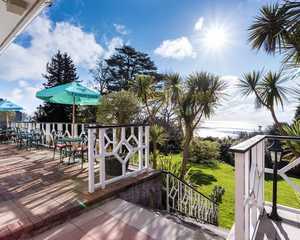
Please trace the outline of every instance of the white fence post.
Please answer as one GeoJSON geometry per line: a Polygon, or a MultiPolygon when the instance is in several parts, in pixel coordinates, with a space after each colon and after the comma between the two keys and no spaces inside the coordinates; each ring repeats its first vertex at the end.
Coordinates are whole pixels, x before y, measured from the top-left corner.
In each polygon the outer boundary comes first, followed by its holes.
{"type": "Polygon", "coordinates": [[[57,129],[58,133],[62,134],[63,136],[63,127],[62,123],[58,123],[57,125],[57,129]]]}
{"type": "Polygon", "coordinates": [[[89,183],[88,188],[90,193],[93,193],[95,190],[94,167],[94,160],[95,162],[94,153],[95,138],[94,133],[95,133],[94,129],[88,129],[88,185],[89,183]]]}
{"type": "Polygon", "coordinates": [[[245,209],[244,205],[245,189],[245,165],[246,155],[243,153],[235,153],[235,238],[236,240],[243,239],[247,240],[245,232],[246,231],[245,224],[245,209]]]}
{"type": "Polygon", "coordinates": [[[149,147],[150,143],[149,134],[149,128],[151,127],[147,126],[145,128],[145,168],[149,168],[149,147]]]}
{"type": "Polygon", "coordinates": [[[78,137],[78,126],[75,122],[74,126],[72,123],[72,132],[74,128],[74,133],[73,131],[72,136],[78,137]]]}
{"type": "Polygon", "coordinates": [[[45,130],[46,140],[46,144],[49,145],[50,145],[49,142],[50,144],[51,135],[50,137],[51,132],[49,131],[51,131],[50,127],[50,123],[45,123],[46,127],[45,130]]]}
{"type": "Polygon", "coordinates": [[[143,167],[143,128],[144,127],[140,126],[138,128],[138,155],[139,165],[139,169],[140,171],[143,167]]]}
{"type": "Polygon", "coordinates": [[[100,167],[99,171],[100,175],[100,184],[102,188],[105,188],[106,170],[105,172],[105,145],[104,132],[107,130],[103,128],[100,128],[99,131],[99,149],[100,167]]]}

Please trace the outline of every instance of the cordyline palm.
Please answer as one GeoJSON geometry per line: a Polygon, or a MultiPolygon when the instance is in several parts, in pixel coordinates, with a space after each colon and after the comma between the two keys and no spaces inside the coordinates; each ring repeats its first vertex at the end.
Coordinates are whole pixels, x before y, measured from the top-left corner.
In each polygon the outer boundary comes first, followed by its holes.
{"type": "Polygon", "coordinates": [[[193,137],[194,131],[199,123],[203,117],[210,117],[214,110],[218,104],[225,88],[225,84],[216,76],[212,74],[205,72],[198,73],[194,73],[188,76],[184,89],[181,93],[178,99],[178,114],[182,120],[183,131],[184,135],[183,146],[183,157],[180,176],[183,180],[187,170],[187,164],[190,158],[189,149],[190,144],[193,137]]]}
{"type": "Polygon", "coordinates": [[[139,100],[145,107],[148,117],[150,126],[151,124],[150,136],[152,140],[153,150],[153,168],[156,169],[157,167],[157,139],[162,136],[161,130],[155,123],[156,115],[160,109],[162,105],[164,100],[164,96],[161,92],[157,91],[155,79],[153,76],[147,75],[137,75],[134,80],[131,87],[131,91],[135,93],[139,100]]]}
{"type": "Polygon", "coordinates": [[[300,5],[299,1],[286,1],[282,4],[272,4],[264,6],[260,9],[260,13],[255,19],[253,23],[249,29],[249,41],[253,49],[260,49],[263,47],[266,52],[270,54],[274,54],[277,52],[285,54],[284,63],[292,64],[292,66],[298,65],[300,62],[300,40],[299,36],[300,32],[300,5]]]}
{"type": "MultiPolygon", "coordinates": [[[[179,103],[179,99],[181,94],[182,89],[181,88],[183,80],[182,79],[179,73],[170,73],[166,75],[165,74],[164,83],[165,103],[169,109],[172,115],[176,114],[177,108],[179,103]]],[[[180,130],[182,130],[182,128],[181,121],[179,116],[177,116],[177,120],[180,130]]]]}
{"type": "Polygon", "coordinates": [[[283,102],[287,99],[286,95],[289,89],[280,85],[287,79],[281,78],[281,72],[277,73],[274,73],[270,71],[263,75],[263,73],[258,71],[254,71],[249,73],[244,74],[240,80],[239,87],[244,95],[248,96],[254,94],[256,98],[255,99],[257,108],[263,107],[267,108],[270,112],[277,128],[280,130],[281,126],[275,113],[275,107],[279,105],[283,108],[283,102]]]}

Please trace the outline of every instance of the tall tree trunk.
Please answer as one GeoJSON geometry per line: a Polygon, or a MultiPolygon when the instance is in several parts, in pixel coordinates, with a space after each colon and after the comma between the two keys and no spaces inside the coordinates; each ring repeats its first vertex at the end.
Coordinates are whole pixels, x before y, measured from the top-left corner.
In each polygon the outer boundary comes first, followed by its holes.
{"type": "Polygon", "coordinates": [[[274,108],[272,107],[269,108],[269,109],[271,113],[272,117],[276,127],[279,131],[280,133],[282,131],[281,124],[278,120],[276,115],[275,112],[274,108]]]}
{"type": "Polygon", "coordinates": [[[185,130],[185,134],[183,148],[183,157],[182,161],[181,168],[180,178],[183,180],[187,171],[187,166],[190,156],[189,148],[191,140],[192,140],[193,136],[193,131],[190,127],[186,127],[185,130]]]}

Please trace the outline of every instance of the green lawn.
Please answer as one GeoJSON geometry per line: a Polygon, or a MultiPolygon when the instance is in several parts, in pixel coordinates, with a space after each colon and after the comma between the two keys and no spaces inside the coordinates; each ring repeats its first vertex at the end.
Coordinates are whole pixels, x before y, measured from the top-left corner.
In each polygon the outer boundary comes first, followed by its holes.
{"type": "MultiPolygon", "coordinates": [[[[215,185],[220,185],[225,188],[225,192],[222,203],[220,205],[219,214],[219,218],[220,226],[227,228],[231,228],[234,220],[234,188],[235,184],[234,177],[234,168],[230,165],[223,163],[219,163],[215,166],[210,167],[197,164],[192,164],[191,169],[192,179],[191,177],[192,183],[198,185],[198,190],[204,194],[209,195],[215,185]]],[[[280,204],[296,208],[300,208],[300,198],[296,195],[294,191],[283,179],[278,182],[278,204],[280,204]]],[[[272,197],[272,179],[265,180],[265,201],[271,201],[272,197]]],[[[300,179],[296,178],[291,178],[294,182],[300,185],[300,179]]],[[[178,160],[181,158],[179,154],[173,157],[174,160],[178,160]]]]}

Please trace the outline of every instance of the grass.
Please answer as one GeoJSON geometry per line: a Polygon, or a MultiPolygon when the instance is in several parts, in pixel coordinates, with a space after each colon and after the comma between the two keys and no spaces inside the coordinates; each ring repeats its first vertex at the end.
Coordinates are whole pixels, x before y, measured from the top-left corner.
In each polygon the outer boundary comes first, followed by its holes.
{"type": "MultiPolygon", "coordinates": [[[[208,196],[211,193],[214,186],[217,185],[223,186],[225,188],[225,192],[222,203],[220,204],[219,213],[219,222],[220,226],[226,228],[230,229],[234,221],[234,191],[235,187],[234,174],[234,167],[228,164],[224,163],[218,163],[215,165],[209,166],[205,166],[198,164],[192,164],[190,172],[192,175],[191,180],[192,184],[198,185],[197,189],[201,192],[208,196]]],[[[300,208],[300,197],[284,180],[280,179],[278,182],[278,203],[283,205],[295,208],[300,208]]],[[[272,197],[272,178],[267,176],[266,175],[265,186],[265,201],[271,201],[272,197]]],[[[174,155],[172,158],[173,160],[178,161],[181,159],[181,155],[174,155]]],[[[300,178],[291,178],[294,183],[300,185],[300,178]]]]}

